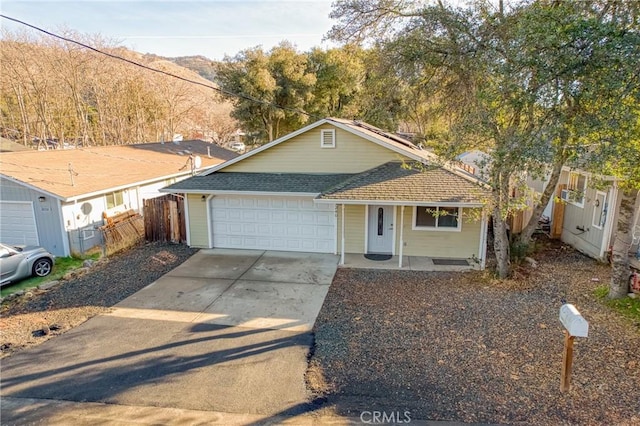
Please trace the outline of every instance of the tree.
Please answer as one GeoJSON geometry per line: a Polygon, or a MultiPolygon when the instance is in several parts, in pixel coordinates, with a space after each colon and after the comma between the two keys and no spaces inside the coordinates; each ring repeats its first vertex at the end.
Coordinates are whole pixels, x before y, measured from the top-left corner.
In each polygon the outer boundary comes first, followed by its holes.
{"type": "Polygon", "coordinates": [[[244,50],[232,58],[227,57],[216,67],[217,79],[222,89],[228,93],[227,98],[234,104],[235,108],[232,114],[241,124],[246,132],[257,132],[263,140],[271,141],[284,134],[300,127],[308,121],[309,115],[303,111],[313,97],[312,90],[316,80],[315,75],[309,71],[307,55],[299,53],[289,42],[283,42],[266,53],[260,47],[244,50]]]}
{"type": "MultiPolygon", "coordinates": [[[[542,1],[522,2],[509,8],[484,1],[473,2],[468,8],[456,8],[440,2],[430,7],[418,2],[383,0],[343,0],[335,3],[332,17],[340,20],[329,35],[348,42],[369,37],[387,45],[394,44],[398,53],[396,61],[413,70],[417,81],[424,77],[435,87],[449,128],[438,144],[449,157],[473,147],[491,154],[489,182],[492,188],[492,199],[487,208],[492,214],[494,225],[494,245],[499,275],[504,278],[510,274],[510,257],[506,221],[511,214],[523,208],[522,200],[511,198],[512,188],[524,186],[525,175],[542,176],[551,166],[551,181],[535,211],[539,216],[556,186],[562,167],[568,161],[582,158],[597,131],[610,124],[599,111],[599,104],[613,105],[614,88],[622,82],[633,85],[639,53],[628,46],[637,46],[637,27],[632,31],[635,20],[613,16],[625,16],[618,2],[554,2],[542,1]]],[[[531,237],[528,228],[525,243],[531,237]]],[[[628,111],[618,111],[622,115],[628,115],[628,111]]]]}
{"type": "Polygon", "coordinates": [[[318,48],[312,49],[308,56],[309,60],[309,69],[316,77],[316,82],[313,88],[313,98],[307,111],[319,117],[327,117],[358,118],[361,107],[359,100],[362,95],[365,76],[365,51],[355,46],[343,46],[345,47],[325,50],[318,48]]]}

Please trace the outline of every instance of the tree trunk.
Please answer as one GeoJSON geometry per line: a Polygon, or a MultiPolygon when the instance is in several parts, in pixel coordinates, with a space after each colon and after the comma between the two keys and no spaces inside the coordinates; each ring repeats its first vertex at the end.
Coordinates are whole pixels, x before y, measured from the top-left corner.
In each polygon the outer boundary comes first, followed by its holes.
{"type": "Polygon", "coordinates": [[[511,270],[510,266],[509,239],[507,233],[507,228],[505,219],[502,217],[500,209],[497,205],[493,212],[494,249],[497,265],[497,270],[499,278],[503,279],[509,277],[511,270]]]}
{"type": "Polygon", "coordinates": [[[509,195],[509,179],[504,177],[501,172],[497,176],[497,186],[493,188],[494,194],[493,222],[494,244],[494,249],[497,265],[497,270],[499,278],[503,279],[509,277],[511,273],[510,256],[510,243],[507,228],[506,216],[503,211],[508,211],[509,195]]]}
{"type": "Polygon", "coordinates": [[[609,290],[609,299],[616,299],[625,297],[629,291],[629,278],[630,274],[629,261],[629,253],[632,242],[632,232],[634,216],[634,209],[635,203],[639,195],[638,189],[628,189],[620,191],[621,201],[615,238],[612,251],[612,272],[609,290]]]}
{"type": "Polygon", "coordinates": [[[533,234],[537,228],[538,222],[541,217],[543,212],[550,200],[554,196],[561,174],[562,168],[564,164],[564,159],[557,161],[554,165],[548,183],[543,192],[540,201],[535,206],[530,220],[518,236],[517,241],[519,244],[527,246],[531,243],[531,239],[533,234]]]}

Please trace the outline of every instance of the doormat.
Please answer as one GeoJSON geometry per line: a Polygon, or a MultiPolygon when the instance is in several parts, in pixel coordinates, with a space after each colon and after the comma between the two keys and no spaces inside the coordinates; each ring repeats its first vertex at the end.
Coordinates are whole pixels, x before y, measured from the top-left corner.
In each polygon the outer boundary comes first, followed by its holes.
{"type": "Polygon", "coordinates": [[[432,259],[433,264],[436,265],[443,265],[462,266],[469,266],[469,263],[464,259],[432,259]]]}
{"type": "Polygon", "coordinates": [[[366,254],[363,256],[367,259],[377,261],[383,261],[388,260],[392,258],[392,254],[377,254],[369,253],[371,254],[366,254]]]}

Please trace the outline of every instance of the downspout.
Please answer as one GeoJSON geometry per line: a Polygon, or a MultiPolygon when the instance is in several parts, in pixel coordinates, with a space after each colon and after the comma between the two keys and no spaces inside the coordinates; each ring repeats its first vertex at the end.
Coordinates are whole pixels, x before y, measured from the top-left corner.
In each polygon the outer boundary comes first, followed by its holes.
{"type": "Polygon", "coordinates": [[[340,265],[344,265],[345,263],[345,206],[343,203],[341,206],[341,214],[342,218],[341,225],[341,254],[340,265]]]}
{"type": "Polygon", "coordinates": [[[403,265],[403,249],[404,243],[403,239],[404,217],[405,206],[403,204],[401,207],[400,224],[399,251],[398,249],[399,255],[399,269],[401,269],[403,265]]]}
{"type": "Polygon", "coordinates": [[[191,236],[190,238],[191,232],[190,226],[189,211],[189,199],[186,193],[185,195],[184,200],[185,218],[186,238],[186,242],[187,246],[191,247],[191,236]]]}
{"type": "Polygon", "coordinates": [[[213,230],[211,220],[211,210],[210,206],[211,206],[210,200],[214,198],[214,194],[211,194],[207,196],[206,201],[206,213],[207,219],[208,241],[208,246],[209,248],[213,248],[213,230]]]}

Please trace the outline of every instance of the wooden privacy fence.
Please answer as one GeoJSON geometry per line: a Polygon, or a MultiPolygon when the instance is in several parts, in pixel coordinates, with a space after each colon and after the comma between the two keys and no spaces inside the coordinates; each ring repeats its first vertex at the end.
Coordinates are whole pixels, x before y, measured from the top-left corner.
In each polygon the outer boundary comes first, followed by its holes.
{"type": "Polygon", "coordinates": [[[186,242],[186,225],[184,207],[184,198],[173,195],[167,195],[158,198],[148,199],[144,201],[144,221],[145,237],[147,241],[152,241],[182,243],[186,242]]]}
{"type": "Polygon", "coordinates": [[[103,217],[106,224],[99,228],[103,235],[106,255],[110,255],[119,251],[123,250],[141,242],[144,238],[144,222],[142,216],[130,209],[129,211],[110,217],[103,213],[103,217]]]}

